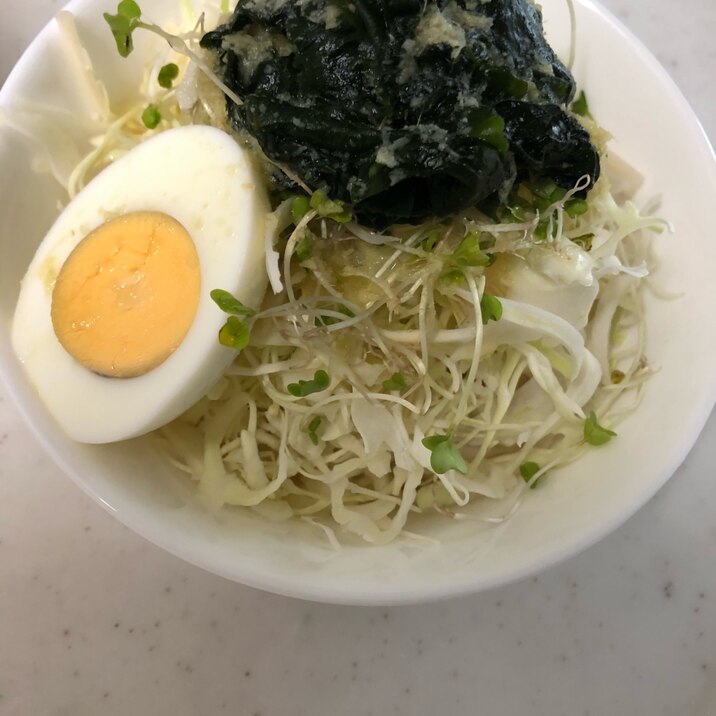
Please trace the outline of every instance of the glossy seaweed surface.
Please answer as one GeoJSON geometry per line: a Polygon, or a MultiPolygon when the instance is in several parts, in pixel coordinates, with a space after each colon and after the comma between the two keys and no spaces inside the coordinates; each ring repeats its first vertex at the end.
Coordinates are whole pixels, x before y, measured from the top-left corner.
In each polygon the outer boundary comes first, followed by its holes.
{"type": "Polygon", "coordinates": [[[575,93],[575,81],[544,39],[540,11],[528,0],[241,0],[229,21],[203,37],[202,46],[216,53],[218,71],[227,85],[243,99],[242,106],[227,100],[231,123],[252,133],[268,157],[290,168],[312,189],[322,188],[332,197],[349,203],[364,222],[378,226],[397,221],[418,221],[433,215],[446,215],[497,197],[504,197],[517,179],[549,179],[569,189],[584,175],[597,179],[600,160],[587,132],[565,108],[575,93]]]}

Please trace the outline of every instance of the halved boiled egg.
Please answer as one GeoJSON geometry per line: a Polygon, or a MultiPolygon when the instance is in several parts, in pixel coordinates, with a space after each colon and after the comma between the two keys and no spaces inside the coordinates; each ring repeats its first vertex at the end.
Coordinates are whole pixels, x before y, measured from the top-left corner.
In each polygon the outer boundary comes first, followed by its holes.
{"type": "Polygon", "coordinates": [[[170,421],[202,397],[234,358],[235,351],[220,345],[216,337],[225,319],[209,296],[215,287],[229,291],[243,303],[257,309],[267,288],[264,242],[269,205],[266,193],[245,151],[227,134],[211,127],[191,126],[165,131],[138,146],[104,170],[71,201],[42,241],[22,282],[12,328],[13,348],[47,408],[71,439],[91,443],[106,443],[141,435],[170,421]]]}

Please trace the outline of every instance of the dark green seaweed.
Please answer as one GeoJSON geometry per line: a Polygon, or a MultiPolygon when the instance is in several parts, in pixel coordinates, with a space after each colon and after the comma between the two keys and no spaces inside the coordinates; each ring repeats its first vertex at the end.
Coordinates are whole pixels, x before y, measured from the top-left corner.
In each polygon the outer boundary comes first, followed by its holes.
{"type": "Polygon", "coordinates": [[[504,199],[515,181],[549,179],[568,190],[585,174],[594,182],[599,176],[599,158],[587,132],[565,108],[575,95],[575,81],[544,39],[540,10],[528,0],[240,0],[229,22],[203,36],[201,45],[215,53],[218,71],[224,82],[244,101],[241,106],[226,100],[232,125],[253,135],[269,158],[290,168],[306,185],[350,204],[361,220],[376,226],[449,214],[496,197],[504,199]]]}

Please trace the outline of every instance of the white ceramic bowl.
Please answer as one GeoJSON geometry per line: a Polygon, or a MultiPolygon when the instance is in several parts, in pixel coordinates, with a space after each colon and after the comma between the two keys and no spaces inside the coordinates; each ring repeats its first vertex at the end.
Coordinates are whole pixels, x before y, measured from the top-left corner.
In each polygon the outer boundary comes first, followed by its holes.
{"type": "MultiPolygon", "coordinates": [[[[49,453],[82,489],[136,532],[183,559],[234,580],[266,590],[320,601],[359,604],[386,604],[418,602],[485,589],[529,575],[585,548],[619,525],[656,492],[681,463],[703,427],[716,399],[716,291],[713,283],[716,249],[710,213],[716,202],[716,166],[711,148],[685,100],[659,64],[617,21],[596,4],[582,0],[577,5],[578,24],[576,77],[588,90],[592,111],[615,136],[615,149],[648,177],[640,198],[661,195],[660,213],[674,224],[675,234],[658,239],[662,285],[684,295],[672,301],[648,299],[648,358],[657,369],[638,412],[619,427],[619,438],[559,473],[533,493],[511,520],[487,531],[470,522],[430,522],[427,533],[441,541],[437,547],[347,547],[337,554],[329,551],[310,528],[295,523],[274,525],[242,511],[206,512],[159,461],[145,439],[102,447],[70,442],[46,414],[10,348],[9,329],[20,280],[40,240],[56,216],[62,190],[50,177],[33,172],[30,150],[14,131],[0,129],[0,356],[0,368],[9,392],[49,453]]],[[[0,106],[10,109],[28,101],[75,108],[77,100],[52,21],[31,45],[0,92],[0,106]]],[[[75,0],[66,7],[76,15],[80,36],[114,100],[131,95],[144,59],[162,48],[152,36],[137,37],[137,52],[128,60],[120,59],[100,14],[115,9],[117,0],[75,0]]],[[[568,51],[568,17],[563,0],[542,0],[549,38],[563,58],[568,51]]],[[[162,23],[178,12],[177,0],[153,0],[152,17],[162,23]]]]}

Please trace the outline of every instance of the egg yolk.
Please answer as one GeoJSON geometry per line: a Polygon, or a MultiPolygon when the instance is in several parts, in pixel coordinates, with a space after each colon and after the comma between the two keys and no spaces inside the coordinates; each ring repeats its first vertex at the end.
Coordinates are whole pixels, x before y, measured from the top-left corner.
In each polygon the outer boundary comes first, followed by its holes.
{"type": "Polygon", "coordinates": [[[199,302],[201,283],[200,265],[194,242],[184,227],[172,217],[164,213],[145,211],[124,214],[103,224],[86,236],[75,248],[62,266],[53,289],[51,315],[54,330],[60,343],[71,356],[91,371],[108,377],[127,378],[142,375],[164,362],[182,342],[193,322],[199,302]]]}

